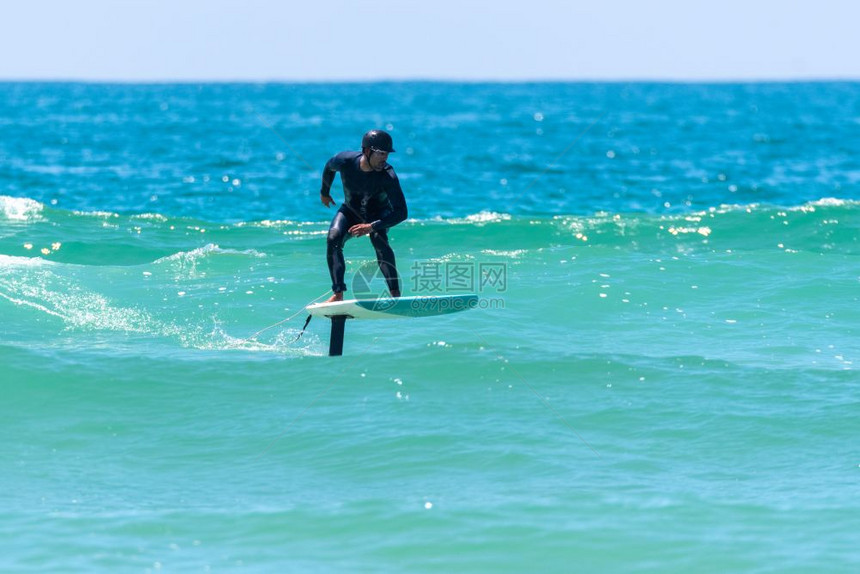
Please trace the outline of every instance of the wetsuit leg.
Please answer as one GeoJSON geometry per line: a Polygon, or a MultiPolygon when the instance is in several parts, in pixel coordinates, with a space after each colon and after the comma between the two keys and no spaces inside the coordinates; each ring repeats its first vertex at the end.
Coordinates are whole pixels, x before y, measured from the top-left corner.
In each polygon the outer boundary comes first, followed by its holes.
{"type": "Polygon", "coordinates": [[[390,293],[394,296],[400,296],[399,280],[397,272],[394,252],[389,243],[386,231],[371,232],[370,237],[372,244],[375,249],[380,270],[385,278],[390,293]]]}
{"type": "Polygon", "coordinates": [[[345,242],[351,237],[348,231],[349,227],[353,224],[348,216],[339,210],[335,215],[331,223],[327,239],[327,262],[332,282],[332,291],[335,293],[341,293],[347,290],[344,280],[345,270],[345,262],[343,254],[343,247],[345,242]]]}

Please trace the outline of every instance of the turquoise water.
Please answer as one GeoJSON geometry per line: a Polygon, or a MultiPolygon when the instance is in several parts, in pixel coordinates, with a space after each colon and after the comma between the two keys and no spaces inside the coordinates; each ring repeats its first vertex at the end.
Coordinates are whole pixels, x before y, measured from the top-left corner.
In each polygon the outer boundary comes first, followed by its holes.
{"type": "MultiPolygon", "coordinates": [[[[858,566],[860,390],[860,85],[851,83],[714,85],[598,84],[94,85],[90,84],[0,84],[0,329],[2,469],[0,476],[0,571],[505,572],[855,572],[858,566]],[[482,309],[431,319],[349,322],[343,358],[327,358],[329,325],[314,319],[300,340],[304,305],[327,294],[324,236],[332,213],[318,203],[319,173],[329,155],[353,147],[371,125],[390,128],[399,152],[391,156],[409,202],[410,219],[391,232],[406,295],[472,290],[482,296],[482,309]]],[[[353,240],[345,248],[351,275],[374,257],[367,240],[353,240]]]]}

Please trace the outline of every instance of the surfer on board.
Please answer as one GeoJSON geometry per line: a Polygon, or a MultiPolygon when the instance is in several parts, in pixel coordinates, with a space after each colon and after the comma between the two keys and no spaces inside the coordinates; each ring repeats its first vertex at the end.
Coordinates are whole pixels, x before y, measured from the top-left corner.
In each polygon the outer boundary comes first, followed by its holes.
{"type": "Polygon", "coordinates": [[[362,137],[362,151],[348,151],[342,152],[329,159],[323,170],[320,196],[322,204],[328,207],[336,203],[329,192],[336,173],[340,172],[345,199],[332,220],[327,238],[327,261],[332,281],[333,295],[328,302],[342,301],[346,286],[344,282],[345,267],[343,244],[351,237],[369,236],[376,253],[380,270],[385,278],[391,297],[401,297],[394,253],[389,243],[387,230],[407,219],[407,206],[398,178],[393,169],[387,162],[388,155],[394,152],[392,137],[383,130],[371,130],[362,137]]]}

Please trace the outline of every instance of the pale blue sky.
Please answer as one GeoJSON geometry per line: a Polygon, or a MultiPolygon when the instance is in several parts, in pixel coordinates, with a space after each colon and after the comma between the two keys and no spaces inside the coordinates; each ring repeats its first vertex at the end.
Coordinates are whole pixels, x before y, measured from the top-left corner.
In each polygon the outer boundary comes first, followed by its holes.
{"type": "Polygon", "coordinates": [[[567,79],[743,79],[860,79],[860,2],[849,0],[726,0],[702,2],[695,0],[614,1],[486,0],[324,0],[302,2],[265,0],[25,0],[4,2],[0,24],[0,79],[77,79],[119,81],[185,80],[307,80],[430,79],[486,80],[567,79]]]}

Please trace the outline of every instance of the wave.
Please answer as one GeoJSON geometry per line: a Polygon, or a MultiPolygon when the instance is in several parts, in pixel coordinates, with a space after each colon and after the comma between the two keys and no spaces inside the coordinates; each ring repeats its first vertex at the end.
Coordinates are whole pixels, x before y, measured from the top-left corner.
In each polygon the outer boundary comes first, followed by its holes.
{"type": "MultiPolygon", "coordinates": [[[[37,342],[57,334],[56,321],[61,325],[60,330],[68,333],[83,332],[119,333],[145,337],[155,340],[166,339],[175,341],[185,348],[209,351],[245,351],[305,356],[322,354],[322,345],[316,336],[308,334],[296,342],[299,331],[297,324],[285,325],[263,337],[244,338],[228,333],[215,313],[196,313],[197,304],[164,305],[166,300],[156,294],[168,287],[183,288],[169,282],[156,282],[150,287],[141,288],[132,274],[111,275],[111,280],[90,276],[86,269],[55,263],[41,259],[0,255],[0,310],[9,333],[16,333],[16,341],[29,331],[37,342]]],[[[95,344],[89,336],[79,340],[87,346],[95,344]]],[[[203,251],[218,252],[217,246],[203,251]]]]}
{"type": "Polygon", "coordinates": [[[192,336],[183,338],[187,347],[210,351],[233,351],[286,354],[297,356],[323,356],[323,346],[318,336],[312,333],[302,334],[302,338],[297,340],[302,331],[297,328],[287,328],[279,330],[272,336],[269,342],[263,341],[255,337],[247,338],[239,337],[229,334],[224,327],[216,320],[213,329],[207,333],[198,332],[192,336]]]}
{"type": "Polygon", "coordinates": [[[0,221],[4,220],[13,221],[41,221],[44,208],[44,204],[32,199],[24,197],[13,197],[0,195],[0,221]]]}
{"type": "Polygon", "coordinates": [[[72,279],[58,272],[53,272],[52,267],[24,264],[33,268],[32,272],[0,275],[0,297],[19,307],[27,307],[60,319],[70,328],[106,330],[133,333],[150,333],[177,334],[180,330],[175,326],[169,326],[156,319],[149,313],[140,309],[113,304],[109,297],[82,286],[72,279]]]}
{"type": "Polygon", "coordinates": [[[198,279],[206,277],[210,270],[217,271],[227,268],[234,269],[238,272],[246,268],[246,262],[247,258],[258,259],[268,257],[265,253],[252,249],[241,250],[235,249],[225,249],[211,243],[189,251],[181,251],[155,260],[152,264],[173,276],[174,280],[181,280],[198,279]],[[235,265],[230,259],[236,259],[235,265]]]}
{"type": "Polygon", "coordinates": [[[182,251],[160,258],[153,262],[155,264],[171,262],[183,262],[188,263],[200,260],[207,257],[221,255],[236,255],[253,257],[258,258],[265,258],[266,254],[253,249],[242,250],[230,249],[224,249],[215,244],[210,243],[202,247],[194,249],[190,251],[182,251]]]}
{"type": "Polygon", "coordinates": [[[37,267],[51,265],[55,263],[39,257],[25,257],[0,254],[0,273],[9,269],[27,267],[37,267]]]}
{"type": "MultiPolygon", "coordinates": [[[[204,229],[257,228],[264,229],[293,230],[310,227],[315,229],[305,232],[316,235],[326,232],[318,227],[328,225],[330,219],[316,221],[299,219],[265,220],[242,221],[231,223],[218,222],[151,212],[125,215],[103,210],[85,211],[79,210],[47,209],[43,203],[31,198],[0,195],[0,220],[23,221],[39,221],[68,218],[125,219],[154,225],[171,222],[174,227],[186,226],[190,229],[204,229]]],[[[794,205],[760,203],[738,204],[721,204],[705,210],[693,210],[662,215],[649,212],[613,212],[599,211],[592,214],[544,214],[534,213],[522,214],[484,210],[460,216],[449,217],[433,216],[422,218],[410,218],[404,224],[444,223],[454,225],[481,225],[528,219],[551,219],[581,217],[586,218],[610,215],[626,217],[656,217],[695,216],[710,213],[725,213],[735,211],[762,211],[772,210],[809,211],[819,208],[843,208],[852,210],[860,207],[860,200],[826,197],[794,205]]]]}
{"type": "MultiPolygon", "coordinates": [[[[757,203],[716,206],[703,210],[662,214],[597,212],[592,214],[539,215],[481,211],[460,217],[409,219],[397,228],[396,239],[433,247],[441,253],[458,253],[471,246],[485,254],[523,258],[529,250],[561,245],[602,246],[628,250],[671,250],[708,252],[716,250],[781,249],[787,251],[839,252],[852,254],[859,252],[860,200],[826,197],[789,206],[757,203]],[[446,226],[447,230],[441,233],[437,226],[446,226]]],[[[232,267],[232,258],[292,257],[320,245],[327,228],[327,222],[268,220],[222,224],[151,213],[125,216],[107,212],[75,212],[49,208],[32,199],[0,196],[0,205],[10,233],[0,233],[0,238],[22,236],[17,245],[8,240],[0,248],[10,256],[39,254],[51,260],[88,265],[148,265],[167,266],[182,277],[198,277],[198,264],[206,262],[224,271],[232,267]],[[62,249],[47,249],[54,245],[62,245],[62,249]],[[299,243],[310,241],[306,247],[299,243]]]]}
{"type": "Polygon", "coordinates": [[[446,220],[447,223],[452,224],[476,224],[481,225],[491,223],[497,223],[512,220],[512,215],[505,213],[501,213],[489,211],[482,211],[477,213],[468,215],[462,218],[455,218],[446,220]]]}

